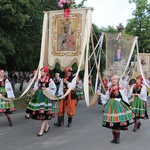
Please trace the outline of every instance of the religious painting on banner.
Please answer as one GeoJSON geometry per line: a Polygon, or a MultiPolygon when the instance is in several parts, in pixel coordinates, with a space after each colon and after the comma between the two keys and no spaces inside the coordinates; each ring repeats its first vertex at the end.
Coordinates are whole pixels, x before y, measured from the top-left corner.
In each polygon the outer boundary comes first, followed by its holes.
{"type": "MultiPolygon", "coordinates": [[[[49,42],[48,49],[48,54],[49,56],[48,63],[51,69],[53,69],[56,62],[59,62],[61,68],[70,66],[74,63],[76,62],[78,65],[80,58],[81,54],[81,50],[83,41],[84,27],[86,19],[86,14],[87,10],[85,9],[72,9],[70,13],[69,12],[69,17],[67,20],[64,16],[64,12],[62,10],[58,11],[50,11],[49,14],[49,39],[48,44],[49,42]]],[[[84,61],[83,59],[83,63],[84,65],[84,61]]]]}
{"type": "MultiPolygon", "coordinates": [[[[150,54],[148,53],[139,53],[140,61],[142,68],[143,73],[147,76],[148,76],[148,72],[150,72],[150,54]]],[[[139,64],[138,62],[137,65],[137,71],[140,71],[139,64]]]]}
{"type": "Polygon", "coordinates": [[[119,39],[118,41],[117,36],[117,34],[105,33],[106,37],[106,72],[108,72],[104,74],[109,74],[109,75],[113,74],[122,75],[123,72],[127,63],[130,53],[134,39],[134,37],[132,36],[124,36],[122,35],[119,39]]]}

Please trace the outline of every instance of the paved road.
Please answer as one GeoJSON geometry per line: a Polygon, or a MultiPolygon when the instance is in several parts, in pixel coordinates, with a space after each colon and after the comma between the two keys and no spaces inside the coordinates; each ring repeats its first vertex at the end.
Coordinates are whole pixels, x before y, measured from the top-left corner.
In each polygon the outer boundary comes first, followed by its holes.
{"type": "MultiPolygon", "coordinates": [[[[93,108],[87,108],[84,101],[79,101],[76,114],[73,119],[73,123],[71,128],[66,128],[67,122],[67,117],[65,118],[65,122],[64,126],[59,128],[53,126],[53,123],[56,122],[56,118],[50,121],[51,128],[49,132],[45,134],[41,137],[36,136],[39,130],[40,126],[40,121],[36,121],[31,119],[28,120],[24,118],[25,114],[25,110],[17,111],[11,115],[13,122],[13,126],[11,127],[9,126],[5,116],[0,116],[0,150],[59,150],[116,150],[134,150],[149,149],[150,129],[150,120],[142,120],[142,124],[141,129],[136,132],[132,132],[133,125],[130,126],[128,131],[121,131],[121,144],[111,144],[110,142],[112,138],[111,131],[110,129],[105,128],[101,126],[102,114],[103,109],[101,105],[96,104],[93,108]]],[[[150,109],[150,98],[148,104],[150,109]]]]}

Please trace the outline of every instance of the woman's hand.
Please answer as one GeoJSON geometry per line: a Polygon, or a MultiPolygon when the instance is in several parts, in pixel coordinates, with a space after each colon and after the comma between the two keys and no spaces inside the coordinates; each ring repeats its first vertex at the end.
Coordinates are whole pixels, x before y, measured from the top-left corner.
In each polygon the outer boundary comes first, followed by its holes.
{"type": "Polygon", "coordinates": [[[97,95],[101,96],[102,93],[99,91],[97,91],[97,95]]]}
{"type": "Polygon", "coordinates": [[[67,79],[64,79],[64,83],[68,84],[66,83],[68,83],[67,79]]]}
{"type": "Polygon", "coordinates": [[[133,97],[137,96],[137,94],[132,94],[132,98],[133,97]]]}

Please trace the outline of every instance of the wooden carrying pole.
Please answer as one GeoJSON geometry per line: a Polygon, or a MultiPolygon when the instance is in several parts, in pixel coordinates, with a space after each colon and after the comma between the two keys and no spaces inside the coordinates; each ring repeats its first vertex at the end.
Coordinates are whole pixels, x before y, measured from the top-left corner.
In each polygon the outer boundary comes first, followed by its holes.
{"type": "MultiPolygon", "coordinates": [[[[91,38],[92,46],[94,57],[95,62],[98,75],[99,79],[104,90],[105,92],[106,90],[103,83],[99,69],[97,61],[95,52],[94,47],[93,34],[91,29],[91,38]]],[[[91,107],[95,105],[97,101],[98,97],[97,93],[95,93],[91,101],[90,102],[89,107],[91,107]]]]}
{"type": "Polygon", "coordinates": [[[99,79],[104,90],[105,92],[106,90],[102,80],[100,72],[98,68],[98,65],[95,52],[94,50],[94,46],[93,33],[91,28],[91,38],[92,48],[94,56],[94,58],[95,62],[98,75],[99,79]]]}

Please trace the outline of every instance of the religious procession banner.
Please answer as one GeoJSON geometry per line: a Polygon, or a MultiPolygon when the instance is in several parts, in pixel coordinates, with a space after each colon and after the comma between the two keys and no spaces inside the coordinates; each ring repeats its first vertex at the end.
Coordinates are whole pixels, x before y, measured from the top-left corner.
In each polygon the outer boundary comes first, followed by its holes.
{"type": "Polygon", "coordinates": [[[148,89],[149,93],[150,96],[150,81],[149,83],[150,74],[150,54],[148,53],[137,53],[136,57],[135,55],[136,58],[136,62],[134,66],[134,70],[132,76],[132,77],[136,78],[138,75],[142,75],[143,79],[144,82],[147,87],[149,87],[148,89]]]}
{"type": "Polygon", "coordinates": [[[125,68],[131,51],[133,43],[134,43],[134,37],[132,36],[123,36],[123,35],[118,38],[120,39],[116,38],[119,36],[117,34],[105,33],[106,39],[106,71],[109,75],[114,74],[119,75],[119,76],[123,74],[125,68]]]}
{"type": "MultiPolygon", "coordinates": [[[[82,67],[83,69],[83,66],[85,71],[84,80],[84,92],[86,96],[85,97],[85,101],[88,107],[89,105],[88,83],[88,62],[89,44],[90,36],[92,25],[92,8],[84,8],[80,9],[71,9],[71,11],[67,19],[64,15],[64,10],[50,11],[48,11],[44,12],[43,27],[42,35],[41,48],[40,59],[39,64],[37,69],[38,79],[40,76],[40,71],[39,71],[44,65],[48,66],[50,70],[53,70],[57,61],[60,65],[61,69],[65,67],[69,67],[74,63],[76,62],[78,64],[78,68],[75,76],[72,81],[71,87],[69,88],[65,94],[60,97],[59,98],[60,99],[64,98],[71,90],[73,86],[76,82],[78,75],[82,67]]],[[[21,97],[26,94],[29,89],[31,86],[31,84],[29,84],[25,91],[24,91],[20,97],[21,97]]],[[[48,95],[45,91],[44,94],[50,97],[50,99],[57,100],[58,98],[53,96],[48,95]]]]}
{"type": "MultiPolygon", "coordinates": [[[[81,57],[81,52],[83,40],[87,38],[83,38],[84,34],[85,25],[87,14],[87,9],[71,9],[71,11],[69,14],[69,18],[67,19],[65,18],[63,10],[51,11],[47,12],[48,18],[48,33],[47,38],[48,36],[47,43],[48,43],[47,48],[48,52],[46,56],[48,60],[48,65],[50,69],[54,69],[56,62],[58,62],[60,64],[61,68],[68,67],[69,67],[74,63],[76,62],[78,65],[81,57]]],[[[81,66],[85,65],[84,64],[84,60],[83,58],[81,66]]]]}

